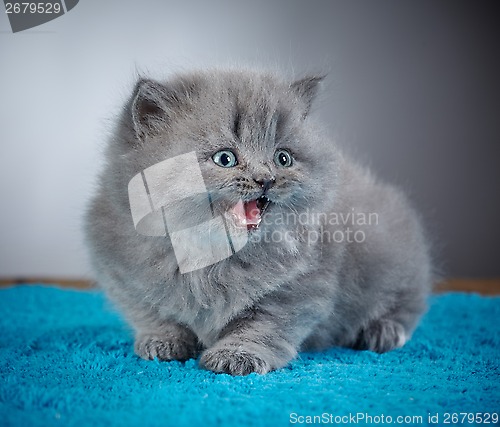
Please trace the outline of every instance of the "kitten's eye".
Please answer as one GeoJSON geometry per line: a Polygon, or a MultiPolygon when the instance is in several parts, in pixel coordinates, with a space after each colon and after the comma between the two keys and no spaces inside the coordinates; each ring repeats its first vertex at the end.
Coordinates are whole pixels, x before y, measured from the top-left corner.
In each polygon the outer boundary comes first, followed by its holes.
{"type": "Polygon", "coordinates": [[[285,167],[289,167],[293,164],[293,159],[291,155],[287,150],[281,149],[276,151],[274,157],[274,161],[277,166],[285,167]]]}
{"type": "Polygon", "coordinates": [[[212,158],[214,162],[215,163],[219,166],[226,168],[235,167],[238,163],[235,155],[232,151],[228,150],[221,150],[213,155],[212,158]]]}

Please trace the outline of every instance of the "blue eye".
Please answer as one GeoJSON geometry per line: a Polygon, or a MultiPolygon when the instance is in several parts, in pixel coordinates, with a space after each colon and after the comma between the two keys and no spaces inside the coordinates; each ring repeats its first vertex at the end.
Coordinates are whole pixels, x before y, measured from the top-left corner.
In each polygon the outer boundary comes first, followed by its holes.
{"type": "Polygon", "coordinates": [[[232,151],[228,150],[221,150],[213,155],[212,158],[215,164],[216,164],[221,167],[228,168],[236,166],[238,163],[235,155],[232,151]]]}
{"type": "Polygon", "coordinates": [[[281,149],[276,151],[274,157],[274,161],[277,166],[285,167],[289,167],[293,164],[293,159],[291,155],[287,150],[281,149]]]}

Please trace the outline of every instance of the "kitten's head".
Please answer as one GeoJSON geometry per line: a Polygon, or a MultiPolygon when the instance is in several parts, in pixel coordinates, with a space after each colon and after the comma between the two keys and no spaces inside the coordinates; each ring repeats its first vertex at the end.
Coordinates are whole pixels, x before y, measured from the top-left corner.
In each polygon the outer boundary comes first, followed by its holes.
{"type": "MultiPolygon", "coordinates": [[[[230,213],[236,225],[258,234],[263,227],[271,227],[278,217],[302,212],[307,209],[321,208],[324,199],[331,197],[335,165],[335,152],[331,144],[320,139],[307,118],[322,77],[309,77],[293,82],[285,82],[273,75],[239,71],[215,71],[178,76],[164,83],[143,79],[138,82],[121,121],[121,141],[113,156],[120,159],[120,175],[130,179],[142,170],[159,162],[194,151],[207,189],[210,193],[213,211],[230,213]]],[[[189,189],[191,176],[184,176],[181,186],[189,189]]]]}

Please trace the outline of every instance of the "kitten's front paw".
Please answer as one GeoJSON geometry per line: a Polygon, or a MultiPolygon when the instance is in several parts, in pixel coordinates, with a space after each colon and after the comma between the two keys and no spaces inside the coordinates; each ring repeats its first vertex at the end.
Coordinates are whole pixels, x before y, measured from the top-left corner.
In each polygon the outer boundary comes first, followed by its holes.
{"type": "Polygon", "coordinates": [[[186,340],[173,336],[163,336],[151,334],[145,334],[137,336],[134,347],[135,353],[140,357],[147,360],[152,360],[156,358],[163,361],[174,360],[179,360],[181,361],[197,357],[198,349],[197,343],[195,339],[186,340]]]}
{"type": "Polygon", "coordinates": [[[354,348],[362,350],[370,350],[375,352],[382,353],[401,347],[405,344],[408,338],[404,328],[401,324],[395,321],[387,319],[379,319],[379,320],[371,322],[368,326],[362,329],[359,334],[356,342],[354,348]]]}
{"type": "Polygon", "coordinates": [[[242,346],[234,347],[222,346],[212,348],[205,351],[201,356],[200,364],[209,370],[219,373],[225,373],[238,376],[247,375],[254,372],[260,374],[264,374],[271,371],[274,368],[262,358],[242,346]]]}

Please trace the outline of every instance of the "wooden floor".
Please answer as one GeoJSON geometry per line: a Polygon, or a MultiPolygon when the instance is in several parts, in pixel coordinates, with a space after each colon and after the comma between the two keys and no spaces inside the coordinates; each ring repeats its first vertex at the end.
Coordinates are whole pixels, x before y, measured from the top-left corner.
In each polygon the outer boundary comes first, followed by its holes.
{"type": "MultiPolygon", "coordinates": [[[[452,292],[473,292],[485,295],[500,295],[500,279],[449,279],[437,284],[435,288],[435,293],[452,292]]],[[[9,287],[17,285],[42,284],[56,285],[63,288],[84,289],[91,289],[96,286],[92,281],[80,279],[73,279],[38,277],[26,277],[24,278],[6,278],[0,279],[0,288],[5,287],[9,287]]]]}
{"type": "Polygon", "coordinates": [[[500,295],[500,279],[449,279],[436,285],[435,290],[436,293],[451,292],[473,292],[485,295],[500,295]]]}
{"type": "Polygon", "coordinates": [[[39,284],[56,285],[60,287],[66,288],[79,289],[91,289],[95,287],[95,283],[89,280],[83,279],[73,279],[49,277],[26,277],[22,278],[0,278],[0,287],[9,287],[17,285],[28,285],[39,284]]]}

